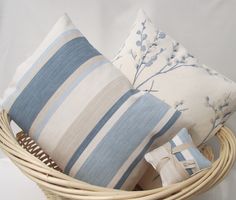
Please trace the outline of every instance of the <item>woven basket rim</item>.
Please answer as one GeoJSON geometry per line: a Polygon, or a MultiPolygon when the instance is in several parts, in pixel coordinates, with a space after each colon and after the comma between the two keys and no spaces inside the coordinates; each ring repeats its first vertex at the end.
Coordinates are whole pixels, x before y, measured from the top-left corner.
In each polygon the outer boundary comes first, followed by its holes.
{"type": "Polygon", "coordinates": [[[61,199],[65,200],[72,199],[96,200],[101,199],[118,199],[122,200],[133,199],[147,200],[156,199],[171,199],[175,200],[188,198],[192,196],[208,190],[223,180],[227,174],[228,174],[234,163],[236,158],[236,140],[232,131],[226,127],[221,128],[216,135],[220,144],[220,153],[219,158],[215,161],[210,169],[204,170],[184,181],[170,186],[149,190],[139,191],[125,191],[95,186],[73,178],[49,167],[37,158],[35,157],[18,144],[11,128],[9,118],[6,112],[2,111],[0,114],[0,147],[3,151],[24,174],[39,185],[49,199],[61,199]]]}

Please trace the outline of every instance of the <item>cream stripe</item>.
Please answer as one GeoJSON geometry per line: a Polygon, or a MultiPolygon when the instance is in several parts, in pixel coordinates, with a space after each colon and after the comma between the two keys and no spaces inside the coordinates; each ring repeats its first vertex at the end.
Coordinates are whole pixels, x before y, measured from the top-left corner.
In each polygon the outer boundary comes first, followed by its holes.
{"type": "MultiPolygon", "coordinates": [[[[173,114],[177,111],[173,109],[169,109],[165,115],[161,120],[151,132],[142,142],[135,150],[130,156],[127,160],[118,171],[117,174],[116,174],[108,185],[109,188],[115,187],[115,186],[125,172],[128,168],[131,163],[133,162],[143,149],[150,140],[153,135],[154,135],[162,129],[173,115],[173,114]]],[[[128,178],[127,180],[129,180],[128,178]]]]}
{"type": "Polygon", "coordinates": [[[15,80],[13,84],[15,85],[9,86],[10,90],[9,90],[11,94],[4,94],[8,97],[7,98],[6,102],[4,102],[4,107],[8,109],[10,109],[10,108],[14,102],[24,89],[29,83],[32,79],[45,64],[64,44],[75,38],[80,37],[82,36],[80,32],[77,30],[69,30],[68,32],[64,32],[63,35],[58,36],[62,38],[58,38],[50,45],[48,47],[45,51],[47,51],[44,55],[42,51],[41,55],[36,59],[34,58],[35,62],[33,63],[31,59],[33,58],[31,58],[24,63],[24,65],[27,65],[28,69],[25,69],[26,72],[20,76],[18,71],[21,70],[21,66],[17,69],[16,73],[19,78],[18,79],[20,80],[16,80],[18,78],[16,77],[12,80],[15,80]]]}
{"type": "MultiPolygon", "coordinates": [[[[121,188],[119,189],[128,190],[133,190],[134,186],[133,182],[137,182],[137,180],[140,180],[148,169],[149,164],[145,161],[144,160],[140,162],[137,165],[130,174],[126,181],[123,183],[121,188]]],[[[151,176],[150,178],[152,178],[151,176]]]]}
{"type": "MultiPolygon", "coordinates": [[[[181,151],[182,154],[186,160],[194,160],[194,158],[190,152],[189,150],[188,150],[181,151]]],[[[173,138],[173,142],[177,145],[176,146],[183,144],[182,140],[180,139],[178,135],[175,135],[177,136],[173,138]]]]}
{"type": "Polygon", "coordinates": [[[100,55],[97,56],[90,59],[79,67],[61,86],[58,89],[49,100],[47,103],[40,112],[37,117],[34,121],[31,127],[29,132],[32,138],[34,138],[34,133],[36,133],[38,129],[41,124],[43,119],[44,119],[45,115],[47,115],[47,111],[51,108],[60,97],[63,93],[71,84],[73,82],[91,65],[100,61],[104,60],[104,57],[100,55]]]}
{"type": "Polygon", "coordinates": [[[80,83],[70,94],[60,106],[50,119],[49,121],[43,130],[38,140],[38,144],[44,144],[44,148],[46,152],[50,155],[55,148],[61,138],[66,132],[70,126],[72,122],[76,120],[76,118],[80,115],[90,102],[100,91],[103,88],[112,81],[118,77],[123,75],[121,73],[117,73],[117,71],[112,68],[109,63],[98,68],[93,71],[83,80],[80,83]],[[96,77],[96,81],[94,81],[94,77],[96,77]],[[57,122],[60,121],[60,124],[57,122]]]}
{"type": "Polygon", "coordinates": [[[99,121],[118,99],[130,89],[130,85],[125,83],[127,79],[123,76],[116,79],[107,85],[88,105],[84,110],[73,123],[66,132],[57,145],[55,149],[51,155],[60,167],[64,168],[74,153],[84,140],[90,132],[96,125],[99,121]],[[109,98],[103,98],[107,96],[109,98]],[[63,149],[63,151],[60,150],[63,149]]]}
{"type": "Polygon", "coordinates": [[[89,156],[94,150],[99,143],[119,119],[127,109],[131,106],[145,93],[142,92],[140,92],[130,97],[116,112],[107,122],[104,126],[99,132],[96,136],[90,143],[81,155],[80,158],[81,159],[78,159],[72,168],[70,172],[70,175],[74,177],[83,164],[89,156]]]}
{"type": "Polygon", "coordinates": [[[156,148],[166,143],[175,136],[176,136],[176,134],[187,124],[183,124],[183,122],[186,120],[183,120],[183,116],[182,113],[179,117],[169,130],[165,131],[167,132],[159,138],[157,142],[156,140],[156,145],[153,147],[156,148]]]}

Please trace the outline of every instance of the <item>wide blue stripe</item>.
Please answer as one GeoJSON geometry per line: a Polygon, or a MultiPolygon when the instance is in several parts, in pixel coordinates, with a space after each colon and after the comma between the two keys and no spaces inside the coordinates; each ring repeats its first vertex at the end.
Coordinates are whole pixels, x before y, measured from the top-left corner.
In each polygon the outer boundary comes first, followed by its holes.
{"type": "Polygon", "coordinates": [[[55,92],[75,70],[81,66],[85,62],[91,58],[95,56],[100,54],[97,50],[92,47],[84,37],[79,37],[72,40],[68,42],[58,50],[40,70],[22,92],[15,101],[12,106],[9,112],[12,119],[27,133],[38,114],[50,98],[55,92]]]}
{"type": "Polygon", "coordinates": [[[31,67],[30,66],[30,70],[25,73],[21,79],[18,84],[21,85],[23,81],[24,83],[25,77],[29,77],[32,76],[32,71],[31,69],[33,69],[46,57],[58,42],[64,38],[68,35],[70,35],[76,33],[80,35],[81,35],[80,31],[77,29],[71,29],[69,30],[68,30],[59,35],[52,43],[48,45],[48,46],[35,62],[36,63],[33,63],[31,67]]]}
{"type": "Polygon", "coordinates": [[[192,155],[197,163],[200,169],[204,169],[209,167],[211,166],[211,162],[196,148],[190,147],[189,150],[192,155]]]}
{"type": "MultiPolygon", "coordinates": [[[[178,153],[175,153],[176,158],[180,161],[185,161],[186,160],[181,152],[176,152],[178,153]]],[[[190,176],[194,173],[193,172],[191,169],[186,169],[186,170],[190,176]]],[[[175,143],[171,140],[169,141],[170,143],[172,148],[176,147],[175,143]]]]}
{"type": "Polygon", "coordinates": [[[130,97],[138,92],[138,90],[134,90],[132,89],[128,91],[108,110],[108,111],[101,119],[88,135],[82,143],[77,149],[69,161],[65,168],[64,172],[68,174],[71,169],[76,161],[78,160],[82,153],[88,145],[90,142],[97,134],[105,124],[111,117],[123,104],[123,103],[127,101],[130,97]]]}
{"type": "Polygon", "coordinates": [[[86,77],[94,70],[98,67],[103,66],[103,64],[109,63],[107,62],[109,61],[104,58],[104,60],[101,60],[95,63],[94,63],[88,67],[87,68],[81,75],[70,84],[62,94],[53,104],[46,112],[43,119],[40,124],[38,124],[37,128],[34,129],[36,130],[34,133],[34,140],[37,141],[39,137],[41,132],[47,123],[56,111],[73,90],[77,87],[82,80],[86,77]]]}
{"type": "MultiPolygon", "coordinates": [[[[200,169],[209,168],[207,167],[211,166],[211,162],[207,159],[202,154],[198,149],[194,147],[191,147],[188,149],[190,153],[193,157],[197,163],[200,169]]],[[[186,128],[183,128],[178,134],[178,135],[180,139],[183,143],[191,143],[192,141],[192,139],[188,132],[186,128]]]]}
{"type": "Polygon", "coordinates": [[[139,98],[121,117],[97,146],[82,166],[76,175],[76,178],[90,183],[96,185],[104,186],[108,185],[117,172],[124,163],[142,141],[150,134],[153,129],[162,118],[169,109],[168,105],[149,94],[145,94],[145,95],[139,98]]]}
{"type": "Polygon", "coordinates": [[[177,135],[178,135],[178,136],[182,142],[183,143],[192,143],[193,142],[191,136],[189,134],[187,129],[186,128],[182,128],[177,135]]]}
{"type": "Polygon", "coordinates": [[[181,114],[181,112],[177,111],[176,111],[171,118],[158,133],[155,134],[146,145],[142,151],[140,153],[135,159],[123,175],[120,179],[115,186],[116,189],[120,189],[127,179],[136,166],[143,160],[144,156],[148,151],[152,145],[156,140],[157,139],[169,130],[179,117],[181,114]]]}

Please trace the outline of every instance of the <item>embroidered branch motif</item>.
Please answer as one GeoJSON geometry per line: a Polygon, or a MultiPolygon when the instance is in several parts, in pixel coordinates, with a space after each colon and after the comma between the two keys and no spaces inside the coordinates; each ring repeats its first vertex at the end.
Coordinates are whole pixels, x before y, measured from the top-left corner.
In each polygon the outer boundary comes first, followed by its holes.
{"type": "Polygon", "coordinates": [[[175,109],[181,112],[183,112],[189,109],[190,108],[185,107],[184,104],[184,100],[182,100],[177,102],[176,102],[174,106],[175,109]]]}
{"type": "Polygon", "coordinates": [[[133,59],[136,63],[136,70],[132,84],[134,85],[142,72],[146,69],[145,68],[149,67],[157,60],[159,55],[164,52],[165,49],[162,48],[158,50],[160,51],[155,51],[158,45],[158,43],[160,39],[164,39],[166,36],[166,34],[162,32],[158,31],[153,41],[150,44],[147,40],[148,36],[145,32],[146,26],[146,20],[141,23],[141,29],[136,32],[137,35],[139,35],[139,39],[136,42],[136,46],[139,47],[139,48],[141,55],[138,60],[136,55],[131,48],[130,53],[133,59]]]}
{"type": "MultiPolygon", "coordinates": [[[[144,70],[152,66],[154,62],[156,62],[162,53],[166,51],[166,49],[160,47],[160,40],[164,39],[168,40],[167,35],[163,32],[157,31],[155,36],[153,40],[149,42],[149,36],[146,30],[147,28],[147,20],[144,20],[140,25],[139,29],[136,31],[136,35],[138,35],[138,39],[135,43],[136,47],[138,47],[138,50],[134,49],[129,49],[129,53],[131,57],[135,63],[135,72],[132,83],[134,85],[138,85],[134,87],[138,89],[145,84],[146,88],[150,87],[145,91],[153,92],[157,92],[155,88],[155,81],[150,79],[165,74],[178,69],[182,67],[193,67],[198,68],[203,70],[210,76],[214,76],[219,77],[223,79],[228,82],[232,82],[231,80],[223,76],[217,72],[203,65],[198,65],[195,58],[191,54],[187,53],[181,57],[175,55],[178,53],[179,43],[173,41],[172,46],[172,50],[170,46],[171,56],[166,59],[166,64],[160,68],[160,70],[153,74],[148,77],[140,83],[136,84],[140,76],[144,70]],[[141,54],[138,57],[137,51],[141,54]]],[[[120,50],[117,57],[113,61],[113,63],[122,58],[121,51],[126,44],[125,43],[120,50]]]]}
{"type": "Polygon", "coordinates": [[[144,90],[144,91],[149,93],[152,92],[158,92],[158,90],[153,89],[154,84],[154,80],[152,80],[151,84],[149,89],[144,90]]]}
{"type": "Polygon", "coordinates": [[[220,78],[221,78],[225,81],[231,83],[233,83],[233,81],[226,77],[222,75],[216,71],[207,67],[208,66],[202,65],[201,68],[206,71],[206,74],[207,72],[209,76],[214,76],[220,78]]]}
{"type": "Polygon", "coordinates": [[[196,62],[190,62],[188,61],[194,57],[190,54],[183,55],[181,58],[177,58],[176,55],[177,50],[178,52],[179,43],[173,43],[172,48],[172,55],[168,58],[167,59],[167,63],[158,71],[152,75],[147,78],[137,86],[136,85],[136,89],[138,89],[143,85],[147,83],[149,81],[155,77],[172,71],[178,69],[182,67],[199,67],[194,63],[196,62]]]}
{"type": "Polygon", "coordinates": [[[230,99],[230,94],[229,94],[224,98],[223,102],[219,102],[219,103],[212,101],[211,101],[209,96],[206,97],[206,107],[210,108],[214,113],[214,117],[210,121],[212,125],[211,129],[207,135],[203,142],[205,142],[209,137],[214,129],[221,125],[225,123],[232,113],[233,112],[229,111],[230,99]]]}

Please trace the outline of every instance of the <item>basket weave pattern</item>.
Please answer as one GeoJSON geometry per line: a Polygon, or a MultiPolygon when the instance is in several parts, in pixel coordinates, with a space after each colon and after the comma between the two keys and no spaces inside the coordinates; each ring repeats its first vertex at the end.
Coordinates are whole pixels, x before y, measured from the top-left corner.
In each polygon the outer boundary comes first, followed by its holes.
{"type": "MultiPolygon", "coordinates": [[[[177,200],[188,199],[193,196],[204,192],[210,189],[224,179],[234,164],[236,157],[236,142],[234,134],[228,128],[224,127],[216,134],[220,145],[220,155],[214,162],[210,169],[201,171],[187,180],[170,186],[144,191],[127,191],[117,190],[95,186],[75,179],[62,173],[54,162],[33,142],[28,138],[22,138],[18,135],[19,144],[10,127],[7,113],[3,111],[0,115],[0,147],[5,153],[24,174],[39,185],[39,186],[45,194],[48,200],[113,200],[111,199],[118,200],[152,200],[156,199],[177,200]],[[38,149],[37,152],[33,150],[38,149]]],[[[214,157],[208,147],[202,150],[208,158],[212,159],[214,157]]]]}
{"type": "Polygon", "coordinates": [[[62,171],[56,163],[51,159],[49,155],[44,152],[36,143],[35,141],[28,136],[23,132],[19,132],[18,134],[17,132],[16,138],[19,144],[30,153],[40,160],[45,164],[51,168],[52,168],[58,171],[62,172],[62,171]]]}

